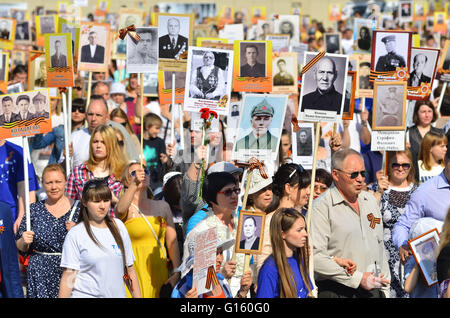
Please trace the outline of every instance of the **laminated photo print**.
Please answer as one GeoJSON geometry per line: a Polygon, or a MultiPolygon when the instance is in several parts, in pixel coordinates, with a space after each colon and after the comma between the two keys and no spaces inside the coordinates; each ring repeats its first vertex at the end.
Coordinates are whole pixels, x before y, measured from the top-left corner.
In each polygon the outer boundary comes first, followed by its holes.
{"type": "Polygon", "coordinates": [[[80,70],[92,72],[108,72],[108,65],[110,61],[110,49],[111,43],[110,24],[106,23],[94,23],[82,22],[80,30],[80,46],[78,59],[78,69],[80,70]]]}
{"type": "Polygon", "coordinates": [[[407,98],[411,100],[426,100],[430,97],[432,89],[432,84],[435,76],[440,50],[436,49],[413,47],[411,50],[410,72],[408,80],[408,93],[407,98]]]}
{"type": "Polygon", "coordinates": [[[73,59],[72,54],[72,48],[71,33],[56,33],[54,34],[45,34],[45,51],[47,79],[47,87],[73,87],[74,81],[73,59]]]}
{"type": "Polygon", "coordinates": [[[126,58],[126,67],[128,73],[148,73],[157,72],[158,68],[158,29],[155,27],[140,27],[135,29],[140,38],[138,41],[132,36],[129,33],[126,38],[127,43],[126,58]]]}

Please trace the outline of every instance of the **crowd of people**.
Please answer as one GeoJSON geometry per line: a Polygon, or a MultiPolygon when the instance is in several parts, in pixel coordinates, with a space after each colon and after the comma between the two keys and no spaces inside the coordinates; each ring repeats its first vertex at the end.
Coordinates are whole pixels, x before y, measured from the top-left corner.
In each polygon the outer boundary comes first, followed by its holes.
{"type": "MultiPolygon", "coordinates": [[[[170,105],[161,103],[158,97],[141,96],[139,74],[127,74],[123,80],[117,80],[118,63],[113,59],[108,73],[94,73],[92,88],[85,90],[88,80],[83,72],[77,73],[71,97],[70,138],[65,139],[61,92],[52,93],[50,104],[52,132],[29,137],[29,149],[23,149],[17,139],[0,141],[0,298],[127,298],[413,298],[417,297],[450,298],[450,146],[450,120],[441,113],[444,103],[448,103],[447,83],[437,80],[429,100],[407,101],[412,111],[407,127],[404,151],[371,151],[372,98],[365,98],[365,108],[357,99],[353,120],[340,120],[334,131],[329,124],[321,124],[317,150],[307,143],[300,150],[314,157],[316,166],[308,170],[293,159],[291,119],[287,119],[280,140],[272,137],[272,142],[279,143],[278,160],[262,162],[263,168],[230,159],[235,140],[229,140],[228,116],[220,116],[218,130],[207,134],[208,144],[202,143],[202,132],[196,129],[190,113],[183,112],[181,122],[170,105]],[[194,274],[196,236],[214,227],[217,235],[213,285],[208,292],[200,293],[194,274]],[[435,282],[430,285],[421,274],[422,266],[408,242],[434,229],[440,233],[440,243],[433,251],[435,282]],[[236,252],[241,211],[265,214],[264,223],[259,225],[263,238],[254,237],[255,219],[247,218],[253,230],[241,244],[242,249],[260,251],[251,255],[236,252]],[[23,155],[30,151],[31,161],[24,167],[23,155]],[[30,192],[25,194],[25,181],[30,192]],[[171,128],[176,132],[172,140],[171,128]]],[[[300,25],[299,40],[315,52],[324,50],[324,33],[341,33],[343,45],[352,33],[349,16],[326,30],[314,17],[307,26],[300,25]]],[[[434,34],[426,26],[419,32],[412,23],[401,23],[394,18],[392,28],[399,28],[420,34],[421,45],[443,49],[447,39],[442,33],[439,43],[431,43],[428,38],[434,34]]],[[[20,82],[27,88],[29,71],[25,65],[17,65],[11,69],[11,82],[20,82]]],[[[227,24],[245,23],[245,28],[251,30],[255,23],[243,21],[244,11],[236,11],[227,24]]],[[[10,100],[2,98],[2,114],[10,114],[10,100]]],[[[231,100],[237,102],[243,98],[243,92],[232,92],[231,100]]],[[[152,12],[159,12],[155,5],[143,24],[151,24],[152,12]]],[[[355,12],[361,18],[365,12],[355,12]]]]}

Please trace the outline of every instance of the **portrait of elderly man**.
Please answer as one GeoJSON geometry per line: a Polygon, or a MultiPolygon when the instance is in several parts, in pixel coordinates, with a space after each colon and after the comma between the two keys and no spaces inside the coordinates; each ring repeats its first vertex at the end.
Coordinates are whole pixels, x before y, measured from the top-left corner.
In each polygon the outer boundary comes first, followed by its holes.
{"type": "Polygon", "coordinates": [[[11,123],[20,120],[18,114],[13,112],[14,107],[14,103],[11,97],[10,96],[6,96],[2,98],[1,104],[3,113],[0,117],[0,125],[4,125],[6,123],[11,123]]]}
{"type": "Polygon", "coordinates": [[[286,62],[284,59],[279,59],[277,62],[277,67],[278,65],[279,72],[274,75],[273,80],[273,85],[276,86],[289,86],[294,85],[294,77],[287,71],[287,67],[286,62]]]}
{"type": "Polygon", "coordinates": [[[88,44],[82,46],[81,51],[81,56],[80,61],[86,63],[94,63],[103,64],[105,57],[105,47],[98,44],[98,33],[94,30],[89,32],[88,37],[88,44]]]}
{"type": "Polygon", "coordinates": [[[274,136],[270,133],[269,129],[271,125],[274,114],[274,108],[270,105],[266,99],[254,106],[251,112],[251,118],[250,122],[253,131],[236,142],[235,150],[244,149],[271,149],[276,150],[278,142],[278,138],[274,136]]]}
{"type": "Polygon", "coordinates": [[[157,64],[156,47],[155,45],[157,28],[137,28],[137,32],[140,37],[140,41],[136,41],[131,35],[129,38],[132,43],[131,51],[127,61],[128,64],[157,64]]]}
{"type": "Polygon", "coordinates": [[[265,64],[259,63],[258,61],[259,51],[257,45],[249,44],[251,45],[246,45],[244,50],[241,49],[241,54],[245,55],[246,63],[240,67],[240,77],[265,77],[266,75],[265,64]]]}
{"type": "Polygon", "coordinates": [[[317,62],[315,67],[311,70],[313,73],[314,82],[316,86],[315,90],[303,96],[302,101],[302,111],[305,109],[312,109],[328,111],[335,111],[339,114],[341,108],[343,95],[336,90],[334,85],[338,75],[335,61],[329,57],[325,56],[317,62]]]}
{"type": "Polygon", "coordinates": [[[426,66],[428,61],[428,57],[425,54],[419,53],[413,57],[412,69],[413,69],[411,73],[410,72],[410,77],[408,81],[408,86],[412,86],[414,87],[419,86],[423,83],[431,83],[431,77],[425,75],[424,72],[426,66]]]}
{"type": "Polygon", "coordinates": [[[384,298],[389,296],[390,272],[383,239],[383,225],[382,216],[377,199],[370,193],[363,190],[366,172],[362,155],[358,152],[350,148],[345,148],[334,153],[331,159],[331,171],[333,182],[332,186],[320,196],[313,201],[311,216],[310,238],[313,246],[314,268],[319,298],[384,298]],[[355,272],[349,273],[346,267],[339,265],[350,261],[356,265],[355,272]]]}
{"type": "Polygon", "coordinates": [[[188,38],[187,38],[180,34],[179,35],[181,26],[180,24],[180,20],[176,18],[169,18],[167,22],[167,26],[168,34],[165,35],[159,38],[159,58],[178,58],[182,54],[188,50],[188,38]]]}
{"type": "Polygon", "coordinates": [[[385,49],[386,47],[387,54],[380,56],[376,64],[375,71],[380,72],[395,71],[397,67],[405,67],[406,63],[404,57],[396,53],[397,43],[395,35],[388,35],[383,37],[381,41],[385,44],[385,49]]]}
{"type": "Polygon", "coordinates": [[[62,45],[60,40],[56,40],[54,43],[54,52],[56,52],[52,55],[51,56],[51,67],[67,67],[67,59],[66,55],[62,54],[61,49],[61,45],[62,45]]]}
{"type": "Polygon", "coordinates": [[[35,117],[42,117],[47,118],[51,117],[49,115],[47,103],[46,104],[47,99],[45,95],[44,95],[40,92],[39,92],[32,98],[32,102],[34,106],[35,110],[35,117]]]}
{"type": "Polygon", "coordinates": [[[190,97],[194,98],[214,100],[219,100],[225,93],[225,79],[224,72],[221,68],[214,64],[215,60],[214,52],[208,51],[203,54],[202,60],[204,65],[198,67],[191,72],[191,80],[189,89],[190,97]]]}

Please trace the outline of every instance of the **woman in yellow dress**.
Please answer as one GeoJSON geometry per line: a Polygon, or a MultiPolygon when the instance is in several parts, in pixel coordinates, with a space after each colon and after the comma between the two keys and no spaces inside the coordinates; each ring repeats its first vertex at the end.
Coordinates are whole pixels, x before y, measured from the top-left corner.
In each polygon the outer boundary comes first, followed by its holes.
{"type": "MultiPolygon", "coordinates": [[[[172,268],[177,268],[180,264],[180,257],[175,228],[170,207],[167,202],[159,200],[153,200],[153,196],[149,186],[149,171],[137,162],[131,162],[124,168],[122,179],[125,188],[116,207],[117,216],[123,221],[128,231],[136,260],[134,264],[137,274],[143,298],[160,298],[160,288],[165,284],[169,283],[172,289],[179,279],[179,272],[175,273],[169,277],[168,259],[170,259],[172,268]]],[[[127,297],[131,297],[131,294],[127,293],[127,297]]]]}

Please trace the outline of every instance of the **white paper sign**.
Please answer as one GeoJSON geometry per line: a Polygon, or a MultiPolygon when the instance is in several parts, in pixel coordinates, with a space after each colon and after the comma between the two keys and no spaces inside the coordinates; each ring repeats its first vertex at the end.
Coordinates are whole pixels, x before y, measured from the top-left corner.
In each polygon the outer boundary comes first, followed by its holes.
{"type": "Polygon", "coordinates": [[[405,147],[405,131],[372,131],[371,151],[403,151],[405,147]]]}
{"type": "Polygon", "coordinates": [[[216,262],[217,246],[217,228],[212,228],[205,231],[198,233],[195,237],[194,242],[194,254],[193,277],[193,281],[199,295],[203,294],[212,290],[213,286],[211,283],[210,289],[206,289],[206,285],[208,270],[209,266],[215,266],[216,262]]]}

